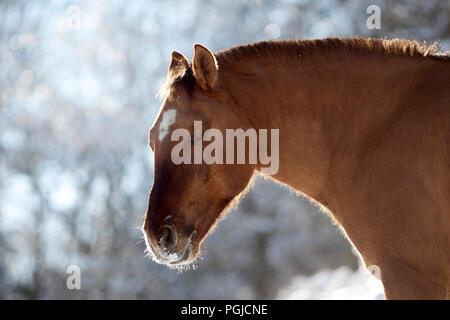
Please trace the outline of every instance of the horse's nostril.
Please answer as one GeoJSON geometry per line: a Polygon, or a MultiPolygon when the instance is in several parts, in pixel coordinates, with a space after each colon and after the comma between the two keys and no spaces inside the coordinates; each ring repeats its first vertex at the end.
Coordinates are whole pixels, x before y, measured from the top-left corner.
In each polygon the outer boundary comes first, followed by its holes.
{"type": "Polygon", "coordinates": [[[177,241],[177,235],[173,227],[165,226],[162,231],[162,235],[159,241],[159,244],[164,248],[168,250],[172,250],[175,246],[177,241]]]}

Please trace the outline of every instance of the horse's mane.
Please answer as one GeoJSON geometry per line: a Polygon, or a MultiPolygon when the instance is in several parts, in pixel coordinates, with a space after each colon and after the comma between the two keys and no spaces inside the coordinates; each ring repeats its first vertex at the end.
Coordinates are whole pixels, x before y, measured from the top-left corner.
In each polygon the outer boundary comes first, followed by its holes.
{"type": "Polygon", "coordinates": [[[261,60],[279,58],[290,58],[291,61],[305,60],[305,58],[316,58],[321,56],[325,56],[329,59],[328,53],[340,56],[371,55],[394,56],[427,57],[441,59],[450,59],[450,52],[442,50],[437,42],[429,44],[425,42],[421,42],[401,39],[396,39],[390,40],[386,39],[364,38],[325,38],[327,39],[266,41],[239,46],[226,50],[215,53],[219,66],[226,66],[239,65],[248,61],[257,59],[261,60]]]}
{"type": "MultiPolygon", "coordinates": [[[[218,62],[219,68],[233,70],[240,69],[251,62],[259,61],[258,67],[261,67],[266,60],[269,65],[274,65],[274,61],[281,63],[296,63],[315,60],[322,57],[325,61],[330,61],[330,54],[336,57],[335,61],[341,61],[341,58],[360,56],[396,56],[413,57],[445,60],[450,61],[450,51],[442,50],[437,42],[430,43],[399,39],[351,38],[325,38],[327,39],[303,40],[291,40],[265,41],[247,44],[216,52],[215,56],[218,62]]],[[[166,79],[158,93],[159,98],[163,97],[174,87],[182,87],[190,90],[195,82],[191,66],[175,77],[170,77],[166,79]]]]}

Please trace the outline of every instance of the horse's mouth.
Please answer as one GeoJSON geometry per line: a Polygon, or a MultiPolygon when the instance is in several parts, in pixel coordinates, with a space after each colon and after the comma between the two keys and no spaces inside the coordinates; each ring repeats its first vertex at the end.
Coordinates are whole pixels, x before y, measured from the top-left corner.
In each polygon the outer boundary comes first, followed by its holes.
{"type": "Polygon", "coordinates": [[[193,259],[191,258],[192,250],[192,246],[190,243],[185,250],[185,251],[181,258],[175,261],[170,262],[169,264],[172,265],[177,265],[190,263],[193,259]]]}
{"type": "Polygon", "coordinates": [[[186,241],[186,243],[182,249],[176,252],[170,252],[156,248],[152,245],[150,241],[146,241],[147,243],[148,250],[153,253],[153,258],[157,263],[174,266],[179,265],[188,264],[192,262],[196,259],[197,253],[193,251],[196,245],[197,236],[195,230],[189,237],[186,241]]]}
{"type": "Polygon", "coordinates": [[[177,265],[188,264],[195,260],[197,255],[198,254],[194,253],[194,248],[196,240],[196,232],[194,231],[190,236],[186,246],[184,250],[184,254],[182,254],[181,258],[175,261],[170,262],[169,264],[172,265],[177,265]]]}

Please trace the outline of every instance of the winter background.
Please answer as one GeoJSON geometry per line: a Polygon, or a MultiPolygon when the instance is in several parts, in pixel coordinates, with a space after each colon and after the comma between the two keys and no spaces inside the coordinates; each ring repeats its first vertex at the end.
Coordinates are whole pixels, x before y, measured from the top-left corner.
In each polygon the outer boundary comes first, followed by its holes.
{"type": "Polygon", "coordinates": [[[146,259],[140,230],[153,178],[153,156],[147,142],[148,132],[160,106],[155,94],[166,73],[172,49],[192,58],[194,43],[201,43],[215,51],[258,40],[321,38],[331,36],[366,36],[439,41],[444,48],[450,47],[450,2],[446,0],[353,1],[297,0],[268,1],[254,0],[88,1],[4,1],[0,1],[0,299],[115,299],[221,299],[383,299],[381,283],[362,268],[355,252],[329,218],[306,200],[286,188],[259,178],[252,191],[204,243],[204,252],[195,269],[178,273],[146,259]],[[81,270],[81,290],[70,290],[66,288],[67,268],[77,264],[81,270]],[[369,30],[366,25],[368,6],[374,4],[381,8],[381,29],[369,30]]]}

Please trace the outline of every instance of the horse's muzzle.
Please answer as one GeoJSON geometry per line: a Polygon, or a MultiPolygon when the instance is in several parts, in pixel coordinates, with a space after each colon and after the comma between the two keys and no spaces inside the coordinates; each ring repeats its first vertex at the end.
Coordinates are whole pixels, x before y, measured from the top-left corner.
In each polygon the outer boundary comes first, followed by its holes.
{"type": "Polygon", "coordinates": [[[170,225],[164,225],[156,238],[149,230],[149,229],[144,226],[142,230],[147,244],[147,250],[152,254],[150,254],[156,262],[163,264],[171,265],[184,264],[189,263],[194,260],[195,256],[193,253],[194,244],[196,240],[196,232],[194,231],[188,235],[183,235],[178,233],[174,226],[170,225]]]}

